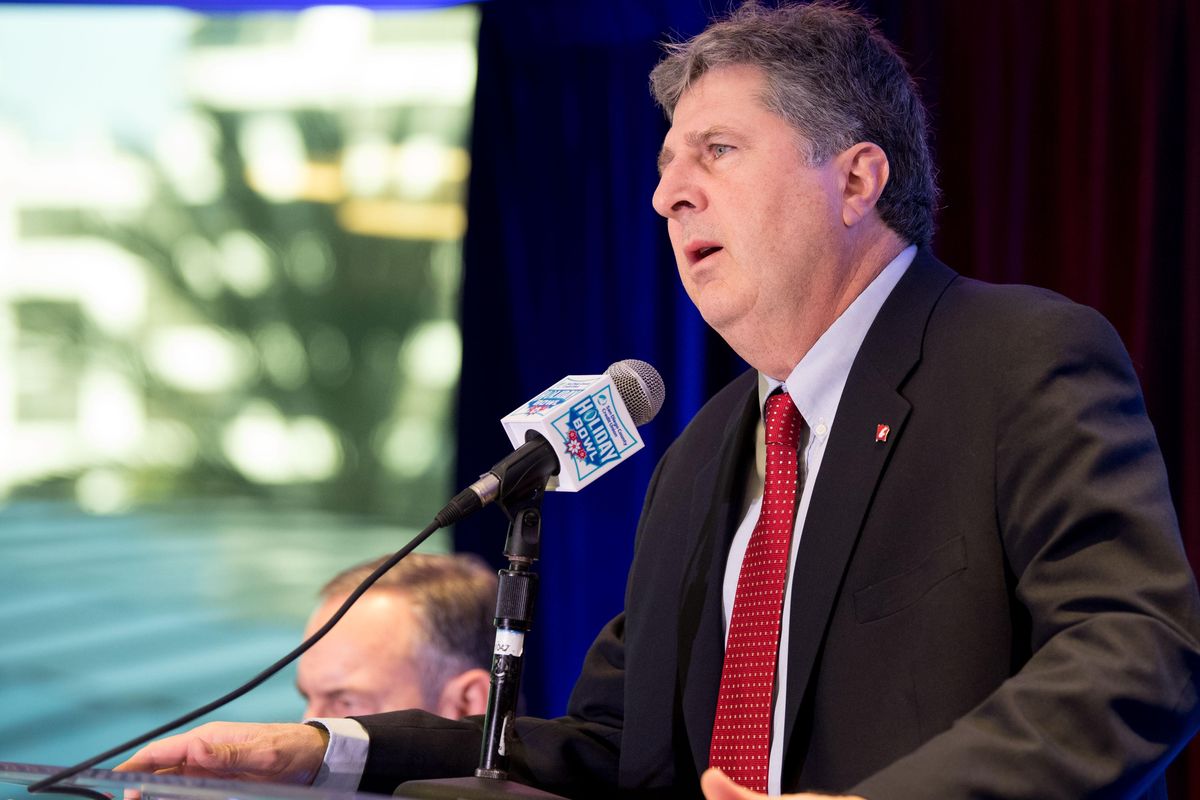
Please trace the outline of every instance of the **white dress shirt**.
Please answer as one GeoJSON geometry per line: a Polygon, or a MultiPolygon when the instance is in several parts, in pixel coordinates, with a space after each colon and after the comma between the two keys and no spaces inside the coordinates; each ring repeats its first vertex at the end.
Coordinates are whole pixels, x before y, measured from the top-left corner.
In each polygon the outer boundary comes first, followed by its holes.
{"type": "MultiPolygon", "coordinates": [[[[868,331],[883,304],[916,256],[916,246],[909,246],[894,259],[829,327],[782,383],[759,373],[759,405],[761,410],[770,392],[783,385],[808,425],[808,435],[802,442],[799,474],[804,477],[796,512],[794,530],[790,546],[777,665],[768,779],[768,794],[780,794],[781,787],[783,731],[786,703],[786,682],[792,583],[796,555],[813,490],[849,371],[868,331]]],[[[761,507],[765,466],[765,427],[760,417],[757,428],[755,469],[751,471],[746,497],[751,498],[732,543],[724,576],[723,593],[724,628],[727,636],[741,565],[761,507]]]]}

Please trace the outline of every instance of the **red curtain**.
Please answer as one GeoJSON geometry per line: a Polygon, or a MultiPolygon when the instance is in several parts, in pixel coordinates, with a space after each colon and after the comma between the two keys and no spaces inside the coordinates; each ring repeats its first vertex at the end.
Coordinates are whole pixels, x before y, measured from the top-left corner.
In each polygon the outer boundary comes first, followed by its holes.
{"type": "MultiPolygon", "coordinates": [[[[1025,2],[965,3],[956,1],[909,2],[869,4],[918,75],[931,110],[943,198],[935,251],[958,270],[990,281],[1031,283],[1051,288],[1103,312],[1121,333],[1137,368],[1168,467],[1186,548],[1194,568],[1200,567],[1200,3],[1183,0],[1029,0],[1025,2]]],[[[1172,797],[1200,797],[1200,744],[1193,743],[1170,770],[1172,797]]]]}

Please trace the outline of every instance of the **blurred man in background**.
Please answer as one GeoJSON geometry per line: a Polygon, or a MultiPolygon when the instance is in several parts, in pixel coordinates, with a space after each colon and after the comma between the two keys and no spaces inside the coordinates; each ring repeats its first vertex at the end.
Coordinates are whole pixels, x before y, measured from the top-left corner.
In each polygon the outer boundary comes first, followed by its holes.
{"type": "MultiPolygon", "coordinates": [[[[479,557],[465,555],[436,555],[413,553],[385,573],[352,607],[330,632],[299,659],[297,688],[306,702],[305,718],[341,717],[410,708],[421,709],[454,719],[484,713],[488,698],[497,577],[479,557]]],[[[304,636],[309,637],[337,611],[351,592],[386,559],[385,557],[344,570],[327,583],[320,592],[321,603],[310,618],[304,636]]]]}

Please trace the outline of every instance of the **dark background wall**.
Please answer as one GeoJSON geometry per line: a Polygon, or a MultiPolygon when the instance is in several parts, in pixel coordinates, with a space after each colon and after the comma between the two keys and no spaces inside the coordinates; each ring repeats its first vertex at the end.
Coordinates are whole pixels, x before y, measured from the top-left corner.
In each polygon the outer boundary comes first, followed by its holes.
{"type": "MultiPolygon", "coordinates": [[[[708,395],[744,366],[707,330],[679,287],[663,225],[648,205],[656,180],[654,160],[667,125],[649,97],[646,77],[665,38],[690,36],[726,7],[724,0],[494,0],[483,5],[463,311],[465,349],[460,407],[459,482],[469,482],[509,447],[496,420],[512,408],[568,372],[600,372],[612,361],[635,356],[657,365],[667,383],[668,404],[647,432],[648,452],[578,495],[546,499],[541,596],[525,685],[531,713],[560,714],[587,646],[601,625],[620,609],[641,495],[657,457],[708,395]]],[[[880,18],[882,29],[904,52],[930,108],[943,199],[934,251],[969,277],[1042,285],[1099,309],[1116,325],[1134,359],[1167,462],[1187,548],[1194,565],[1200,562],[1200,227],[1200,6],[1180,0],[1133,3],[1105,0],[958,2],[952,0],[881,0],[857,4],[880,18]]],[[[457,546],[499,561],[506,521],[493,509],[457,529],[457,546]]],[[[1174,795],[1200,790],[1200,753],[1194,748],[1172,768],[1174,795]]]]}

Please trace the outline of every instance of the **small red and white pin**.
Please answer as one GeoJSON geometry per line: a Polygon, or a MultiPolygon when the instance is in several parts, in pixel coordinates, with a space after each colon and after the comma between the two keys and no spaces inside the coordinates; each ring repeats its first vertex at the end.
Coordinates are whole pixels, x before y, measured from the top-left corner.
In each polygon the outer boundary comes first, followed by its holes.
{"type": "Polygon", "coordinates": [[[884,423],[880,423],[876,425],[875,442],[882,444],[887,442],[891,430],[890,425],[884,423]]]}

